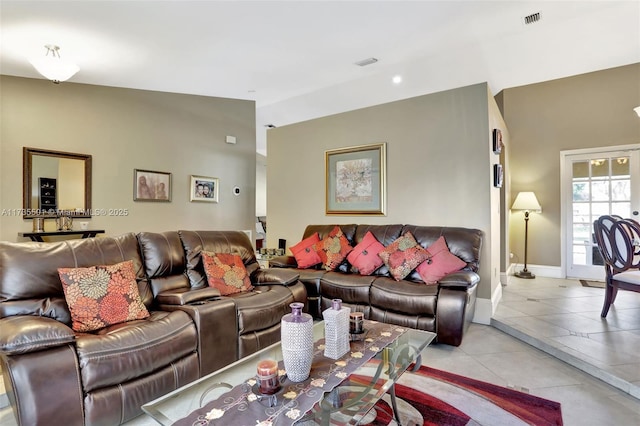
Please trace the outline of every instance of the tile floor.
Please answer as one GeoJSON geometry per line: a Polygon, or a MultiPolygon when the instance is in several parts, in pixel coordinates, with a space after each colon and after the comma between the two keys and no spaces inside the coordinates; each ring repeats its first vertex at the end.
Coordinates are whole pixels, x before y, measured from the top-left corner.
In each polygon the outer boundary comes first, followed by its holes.
{"type": "MultiPolygon", "coordinates": [[[[514,278],[503,290],[503,299],[496,313],[493,326],[472,324],[460,347],[436,344],[427,348],[423,355],[423,364],[503,386],[510,387],[562,403],[563,421],[566,426],[622,426],[640,424],[640,401],[619,388],[626,383],[640,386],[640,368],[628,354],[640,354],[640,296],[620,291],[619,299],[606,320],[599,320],[603,289],[583,288],[576,280],[560,280],[537,277],[534,281],[514,278]],[[581,370],[532,345],[536,344],[561,356],[562,350],[583,363],[581,370]],[[614,387],[582,370],[592,373],[604,371],[619,378],[621,386],[614,387]],[[590,340],[581,344],[576,342],[577,338],[590,340]],[[514,337],[502,331],[498,327],[518,336],[514,337]]],[[[0,426],[15,426],[10,408],[6,407],[0,410],[0,426]]],[[[127,426],[151,426],[157,423],[143,415],[127,423],[127,426]]],[[[0,398],[4,390],[0,386],[0,398]]]]}
{"type": "Polygon", "coordinates": [[[526,342],[640,399],[640,293],[620,291],[606,318],[600,317],[604,296],[604,289],[582,286],[578,280],[563,280],[538,277],[532,281],[513,277],[503,290],[503,297],[492,320],[493,326],[526,342]]]}

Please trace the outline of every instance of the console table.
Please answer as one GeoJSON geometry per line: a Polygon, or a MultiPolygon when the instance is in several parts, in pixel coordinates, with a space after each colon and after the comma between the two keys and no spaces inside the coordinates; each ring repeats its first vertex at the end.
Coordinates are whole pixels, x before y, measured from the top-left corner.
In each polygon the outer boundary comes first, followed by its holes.
{"type": "Polygon", "coordinates": [[[80,235],[82,239],[94,237],[98,234],[105,233],[105,230],[72,230],[70,231],[63,231],[41,232],[21,232],[17,234],[21,237],[25,237],[29,238],[33,241],[44,242],[43,237],[48,236],[57,236],[80,235]]]}

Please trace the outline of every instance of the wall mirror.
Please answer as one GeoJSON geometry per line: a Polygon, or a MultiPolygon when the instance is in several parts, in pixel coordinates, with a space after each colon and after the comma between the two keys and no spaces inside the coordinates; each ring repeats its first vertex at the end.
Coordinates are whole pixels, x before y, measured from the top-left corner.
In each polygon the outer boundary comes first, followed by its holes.
{"type": "Polygon", "coordinates": [[[91,155],[63,152],[23,147],[23,218],[27,219],[35,217],[55,217],[61,214],[69,215],[73,217],[91,217],[91,189],[92,161],[91,155]]]}

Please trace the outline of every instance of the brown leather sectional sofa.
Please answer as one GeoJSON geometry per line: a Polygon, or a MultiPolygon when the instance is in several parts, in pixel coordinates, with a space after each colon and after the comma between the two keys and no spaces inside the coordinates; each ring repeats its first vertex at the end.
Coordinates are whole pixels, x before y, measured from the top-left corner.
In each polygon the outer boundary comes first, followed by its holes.
{"type": "MultiPolygon", "coordinates": [[[[409,230],[421,246],[426,249],[442,235],[445,239],[449,250],[468,264],[461,270],[450,274],[439,280],[438,285],[425,285],[416,270],[399,283],[392,278],[384,265],[369,276],[360,276],[345,260],[336,271],[327,271],[317,267],[310,269],[299,269],[293,256],[281,256],[270,261],[270,267],[294,268],[307,290],[309,312],[319,319],[323,310],[331,306],[331,300],[335,298],[342,299],[344,305],[356,311],[364,312],[366,318],[437,333],[437,342],[456,346],[460,345],[465,331],[474,316],[477,285],[481,279],[477,273],[483,237],[483,231],[468,228],[404,225],[399,224],[385,225],[371,225],[339,224],[340,228],[353,247],[360,243],[367,232],[371,231],[378,241],[386,246],[409,230]]],[[[305,239],[317,232],[322,240],[332,231],[336,224],[326,225],[308,225],[301,239],[305,239]]]]}
{"type": "Polygon", "coordinates": [[[279,340],[281,317],[290,311],[289,304],[295,301],[306,301],[306,291],[293,270],[260,270],[248,237],[240,231],[174,231],[161,233],[146,233],[50,243],[20,243],[0,242],[0,359],[5,386],[19,425],[116,425],[127,421],[141,413],[141,405],[279,340]],[[133,260],[141,297],[150,313],[149,318],[112,325],[92,333],[80,333],[72,331],[70,314],[57,271],[61,267],[82,267],[114,264],[125,260],[133,260]],[[219,292],[207,285],[200,256],[201,250],[240,254],[255,287],[253,291],[220,297],[219,292]]]}
{"type": "MultiPolygon", "coordinates": [[[[19,424],[110,425],[121,424],[140,414],[143,404],[275,342],[280,339],[280,321],[293,301],[306,302],[306,309],[318,318],[335,297],[372,319],[437,332],[439,342],[458,345],[474,312],[482,231],[461,228],[423,227],[404,225],[339,225],[351,243],[357,244],[369,229],[385,247],[408,229],[425,248],[443,234],[451,251],[467,263],[467,267],[442,279],[438,285],[424,285],[415,273],[399,283],[390,278],[384,267],[371,276],[354,275],[346,262],[335,272],[312,269],[283,269],[297,266],[291,258],[273,259],[270,269],[260,269],[248,238],[240,231],[177,231],[135,234],[48,243],[20,243],[0,242],[0,359],[5,387],[19,424]],[[71,318],[57,271],[59,267],[80,267],[114,264],[132,259],[142,300],[151,314],[149,318],[113,325],[91,333],[77,333],[70,328],[71,318]],[[201,256],[203,251],[240,254],[255,287],[253,291],[221,297],[218,291],[207,286],[201,256]]],[[[305,231],[303,239],[317,231],[322,239],[333,229],[333,225],[311,225],[305,231]]]]}

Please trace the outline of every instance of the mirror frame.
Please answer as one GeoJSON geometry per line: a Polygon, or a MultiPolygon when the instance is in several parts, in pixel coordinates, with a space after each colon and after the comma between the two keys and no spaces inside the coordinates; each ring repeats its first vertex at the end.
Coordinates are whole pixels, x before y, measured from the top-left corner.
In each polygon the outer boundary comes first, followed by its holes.
{"type": "Polygon", "coordinates": [[[32,166],[32,156],[37,155],[80,160],[84,161],[85,186],[84,203],[84,211],[80,213],[75,211],[68,212],[71,217],[91,217],[92,171],[92,156],[89,155],[41,149],[35,148],[23,147],[23,219],[31,219],[35,217],[56,217],[57,213],[38,212],[37,206],[31,206],[32,182],[33,173],[32,166]]]}

